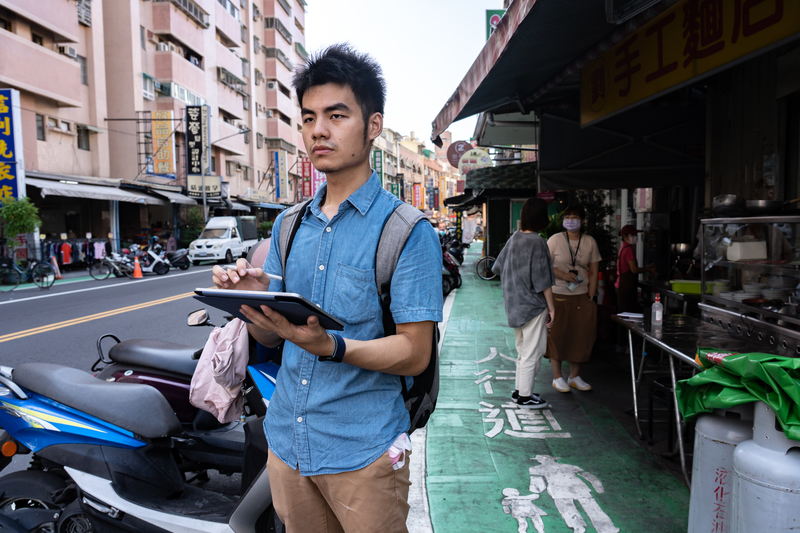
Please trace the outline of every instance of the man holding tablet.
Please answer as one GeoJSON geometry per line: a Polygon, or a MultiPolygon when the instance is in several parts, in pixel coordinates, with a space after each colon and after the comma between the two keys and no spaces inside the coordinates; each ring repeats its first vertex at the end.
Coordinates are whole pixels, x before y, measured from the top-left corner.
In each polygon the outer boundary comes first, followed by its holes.
{"type": "MultiPolygon", "coordinates": [[[[272,245],[262,270],[240,259],[233,270],[215,266],[213,281],[221,289],[296,292],[344,323],[344,330],[330,335],[312,315],[306,325],[294,325],[266,306],[255,309],[244,305],[240,311],[252,322],[247,329],[262,344],[273,347],[285,339],[281,372],[264,422],[270,449],[268,467],[275,509],[289,531],[340,532],[406,531],[409,482],[408,440],[409,416],[402,397],[400,376],[420,375],[428,366],[433,329],[442,318],[441,248],[431,224],[416,224],[399,258],[391,283],[391,310],[397,334],[384,336],[381,306],[376,286],[375,255],[383,223],[401,201],[383,189],[368,160],[373,142],[382,132],[385,88],[380,66],[368,56],[357,53],[346,45],[335,45],[314,56],[295,74],[294,85],[302,111],[303,139],[313,164],[328,178],[304,212],[283,272],[279,246],[272,245]],[[284,277],[282,281],[269,279],[268,274],[284,277]]],[[[279,237],[283,214],[276,221],[272,234],[279,237]]]]}

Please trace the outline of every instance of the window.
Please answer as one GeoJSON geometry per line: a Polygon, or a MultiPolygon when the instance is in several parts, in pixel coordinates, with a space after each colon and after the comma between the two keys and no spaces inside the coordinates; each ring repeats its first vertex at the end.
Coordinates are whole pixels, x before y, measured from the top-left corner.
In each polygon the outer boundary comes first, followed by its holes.
{"type": "Polygon", "coordinates": [[[210,169],[212,173],[216,173],[216,160],[215,156],[211,156],[211,169],[210,169]]]}
{"type": "Polygon", "coordinates": [[[241,28],[241,38],[242,42],[246,43],[248,41],[247,36],[247,30],[246,26],[242,25],[241,28]]]}
{"type": "Polygon", "coordinates": [[[230,177],[234,175],[235,171],[235,163],[231,161],[226,161],[226,176],[230,177]]]}
{"type": "Polygon", "coordinates": [[[10,21],[4,18],[0,18],[0,29],[6,30],[7,31],[11,31],[11,26],[10,21]]]}
{"type": "Polygon", "coordinates": [[[86,127],[79,127],[77,131],[78,135],[78,148],[83,150],[90,151],[89,131],[86,127]]]}
{"type": "Polygon", "coordinates": [[[71,132],[71,124],[68,122],[62,120],[60,123],[60,129],[65,132],[71,132]]]}
{"type": "Polygon", "coordinates": [[[155,100],[155,86],[154,79],[144,73],[142,79],[143,87],[143,95],[145,99],[151,100],[155,100]]]}
{"type": "Polygon", "coordinates": [[[248,131],[243,134],[245,144],[249,144],[250,142],[250,132],[248,131]]]}
{"type": "Polygon", "coordinates": [[[256,137],[257,139],[257,147],[258,149],[262,149],[264,145],[264,138],[262,134],[260,133],[258,133],[256,137]]]}
{"type": "Polygon", "coordinates": [[[57,119],[52,118],[49,116],[47,120],[48,128],[58,129],[58,123],[57,119]]]}
{"type": "Polygon", "coordinates": [[[274,29],[290,44],[292,44],[292,36],[289,30],[283,24],[279,19],[270,17],[271,18],[265,18],[265,29],[274,29]]]}
{"type": "Polygon", "coordinates": [[[140,41],[141,47],[144,51],[146,48],[146,32],[144,27],[140,25],[140,41]]]}
{"type": "Polygon", "coordinates": [[[247,59],[243,58],[241,59],[242,65],[242,73],[243,77],[248,78],[249,76],[249,62],[247,59]]]}
{"type": "Polygon", "coordinates": [[[44,46],[43,41],[43,37],[39,35],[36,34],[32,34],[32,41],[36,44],[42,46],[44,46]]]}
{"type": "Polygon", "coordinates": [[[260,46],[260,41],[258,37],[254,37],[254,54],[258,54],[260,52],[261,44],[260,46]]]}
{"type": "Polygon", "coordinates": [[[88,81],[87,62],[86,57],[78,55],[77,60],[80,66],[80,71],[81,81],[83,85],[88,85],[88,81]]]}
{"type": "Polygon", "coordinates": [[[45,135],[44,118],[42,115],[36,114],[36,125],[37,139],[45,142],[45,135]]]}
{"type": "Polygon", "coordinates": [[[77,8],[78,22],[86,26],[91,26],[91,0],[76,0],[77,8]]]}

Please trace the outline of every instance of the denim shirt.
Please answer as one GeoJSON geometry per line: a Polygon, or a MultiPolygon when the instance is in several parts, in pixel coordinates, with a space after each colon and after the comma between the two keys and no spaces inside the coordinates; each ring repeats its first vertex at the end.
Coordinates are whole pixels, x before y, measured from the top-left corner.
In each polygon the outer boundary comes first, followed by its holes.
{"type": "MultiPolygon", "coordinates": [[[[408,429],[410,421],[402,396],[400,376],[349,366],[346,353],[342,363],[321,362],[314,356],[287,341],[284,347],[281,369],[265,420],[265,429],[270,449],[280,459],[306,476],[354,471],[369,465],[386,452],[397,437],[408,429]]],[[[284,275],[278,245],[271,246],[264,267],[265,272],[284,276],[284,282],[271,281],[269,290],[298,293],[345,323],[342,335],[345,339],[369,340],[383,337],[382,316],[375,278],[376,248],[384,221],[401,201],[382,187],[374,171],[369,180],[339,206],[337,214],[329,221],[319,208],[327,189],[324,184],[309,205],[294,239],[284,275]]],[[[399,259],[391,284],[391,310],[396,323],[442,321],[441,261],[442,253],[437,236],[431,225],[422,221],[414,228],[399,259]]],[[[283,215],[275,220],[273,234],[277,240],[283,215]]]]}

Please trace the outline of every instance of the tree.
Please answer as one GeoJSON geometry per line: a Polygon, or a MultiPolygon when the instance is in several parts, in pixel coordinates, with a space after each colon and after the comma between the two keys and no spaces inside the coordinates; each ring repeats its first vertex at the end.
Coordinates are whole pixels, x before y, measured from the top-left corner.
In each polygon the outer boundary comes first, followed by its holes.
{"type": "Polygon", "coordinates": [[[39,216],[38,208],[26,197],[22,197],[18,199],[10,197],[2,199],[2,207],[0,207],[0,219],[2,219],[2,235],[7,238],[16,239],[18,234],[24,234],[33,232],[37,227],[41,227],[42,222],[39,216]]]}
{"type": "Polygon", "coordinates": [[[181,246],[184,247],[188,246],[192,241],[196,240],[202,231],[205,225],[205,222],[200,208],[194,206],[189,209],[186,221],[181,228],[181,246]]]}
{"type": "Polygon", "coordinates": [[[273,225],[273,221],[264,221],[259,224],[258,228],[259,238],[263,239],[271,236],[271,232],[273,225]]]}

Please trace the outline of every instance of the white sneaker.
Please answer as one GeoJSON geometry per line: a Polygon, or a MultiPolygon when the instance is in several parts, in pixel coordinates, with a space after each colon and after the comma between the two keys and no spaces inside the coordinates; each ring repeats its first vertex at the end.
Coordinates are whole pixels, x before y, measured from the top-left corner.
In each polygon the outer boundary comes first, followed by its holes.
{"type": "Polygon", "coordinates": [[[564,379],[565,378],[561,377],[553,380],[552,385],[557,391],[564,393],[570,392],[570,387],[564,379]]]}
{"type": "Polygon", "coordinates": [[[567,380],[567,384],[571,387],[575,388],[582,391],[588,391],[592,389],[591,385],[587,383],[579,376],[571,379],[571,377],[567,380]]]}

